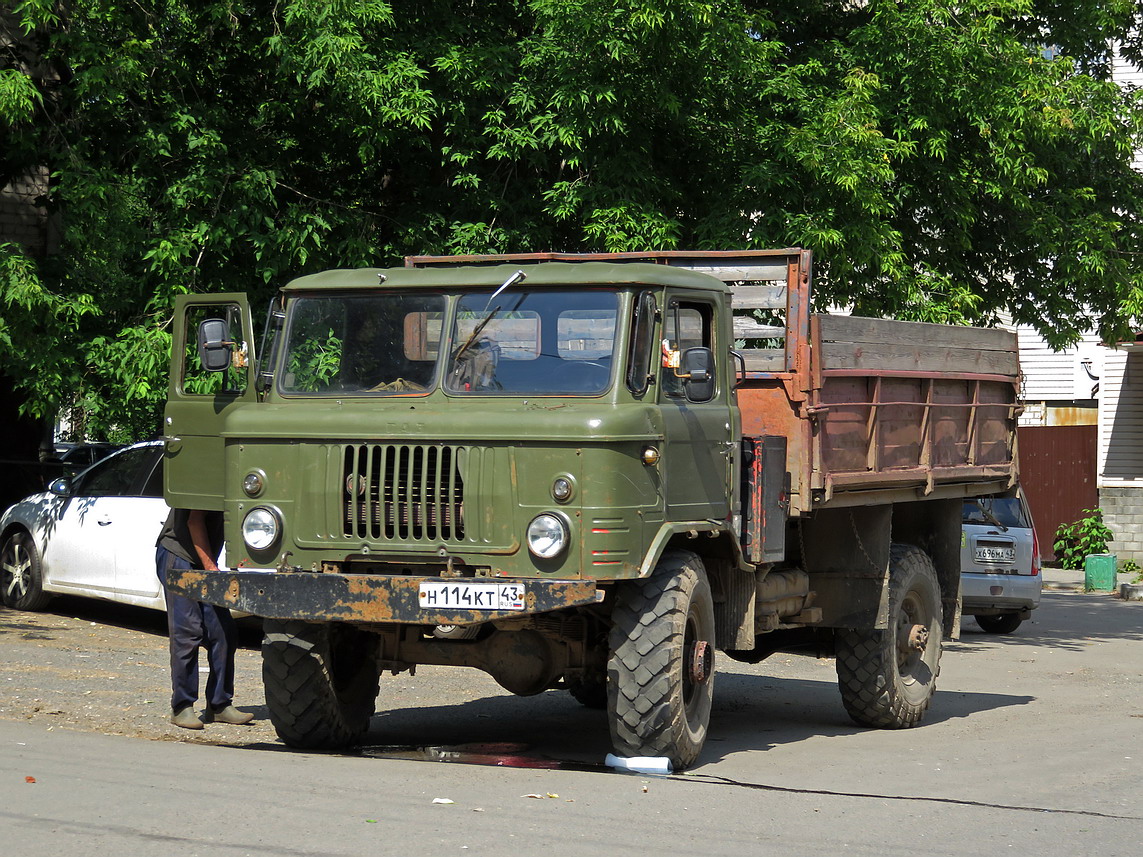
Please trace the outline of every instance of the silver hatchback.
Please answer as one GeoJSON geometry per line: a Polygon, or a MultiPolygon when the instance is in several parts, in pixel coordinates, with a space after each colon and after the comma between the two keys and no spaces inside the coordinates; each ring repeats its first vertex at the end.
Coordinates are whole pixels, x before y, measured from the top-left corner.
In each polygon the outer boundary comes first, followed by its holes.
{"type": "Polygon", "coordinates": [[[1041,563],[1037,536],[1028,507],[1022,494],[1011,497],[986,497],[967,500],[963,503],[961,580],[962,612],[973,616],[984,631],[992,633],[1012,633],[1040,603],[1042,586],[1041,563]]]}

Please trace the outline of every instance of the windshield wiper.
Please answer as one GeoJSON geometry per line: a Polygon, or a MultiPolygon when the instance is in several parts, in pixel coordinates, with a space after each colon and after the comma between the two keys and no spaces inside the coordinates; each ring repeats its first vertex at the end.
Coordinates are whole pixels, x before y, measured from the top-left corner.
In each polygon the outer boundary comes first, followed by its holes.
{"type": "Polygon", "coordinates": [[[525,271],[517,270],[490,296],[485,308],[485,315],[475,327],[469,337],[452,355],[452,360],[456,361],[470,348],[487,325],[500,309],[499,305],[489,310],[492,301],[508,288],[521,282],[526,278],[525,271]]]}
{"type": "Polygon", "coordinates": [[[971,501],[980,511],[985,520],[997,527],[1003,532],[1007,532],[1008,527],[999,521],[997,517],[978,500],[971,501]]]}

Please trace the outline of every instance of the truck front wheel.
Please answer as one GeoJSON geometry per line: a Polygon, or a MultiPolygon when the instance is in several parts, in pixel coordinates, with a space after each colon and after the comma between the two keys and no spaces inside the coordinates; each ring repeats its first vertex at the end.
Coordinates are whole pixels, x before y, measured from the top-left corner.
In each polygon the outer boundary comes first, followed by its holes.
{"type": "Polygon", "coordinates": [[[651,577],[626,584],[618,590],[609,641],[611,655],[608,664],[607,698],[611,738],[617,755],[668,757],[675,769],[684,769],[697,759],[706,737],[712,703],[715,634],[713,600],[701,560],[694,553],[679,551],[665,554],[651,577]]]}
{"type": "Polygon", "coordinates": [[[942,642],[941,601],[936,573],[929,555],[911,545],[893,544],[890,553],[888,607],[888,628],[884,630],[841,630],[836,636],[836,666],[839,686],[846,710],[853,720],[862,725],[881,728],[908,728],[919,723],[935,692],[942,642]]]}
{"type": "Polygon", "coordinates": [[[368,729],[379,688],[379,673],[375,635],[346,625],[265,619],[262,649],[265,695],[271,721],[280,739],[290,747],[305,749],[337,749],[354,744],[368,729]]]}

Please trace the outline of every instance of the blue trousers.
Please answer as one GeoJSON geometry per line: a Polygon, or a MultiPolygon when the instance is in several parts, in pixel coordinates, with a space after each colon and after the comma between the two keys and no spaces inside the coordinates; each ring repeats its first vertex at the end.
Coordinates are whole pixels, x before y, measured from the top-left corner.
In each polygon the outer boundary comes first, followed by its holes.
{"type": "Polygon", "coordinates": [[[235,623],[228,609],[196,601],[168,590],[166,586],[166,571],[191,569],[191,563],[159,546],[156,552],[157,573],[165,591],[168,625],[172,687],[171,708],[176,712],[197,702],[199,689],[198,648],[206,648],[209,671],[206,687],[206,703],[213,709],[223,708],[232,702],[234,691],[235,654],[237,635],[235,623]]]}

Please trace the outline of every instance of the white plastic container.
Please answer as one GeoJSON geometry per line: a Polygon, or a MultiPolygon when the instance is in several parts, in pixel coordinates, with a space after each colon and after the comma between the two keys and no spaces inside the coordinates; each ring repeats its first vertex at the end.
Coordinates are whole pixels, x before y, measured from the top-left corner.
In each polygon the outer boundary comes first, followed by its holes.
{"type": "Polygon", "coordinates": [[[605,764],[614,769],[638,773],[666,775],[672,773],[672,766],[670,760],[665,757],[633,757],[627,758],[615,756],[614,754],[606,754],[605,764]]]}

